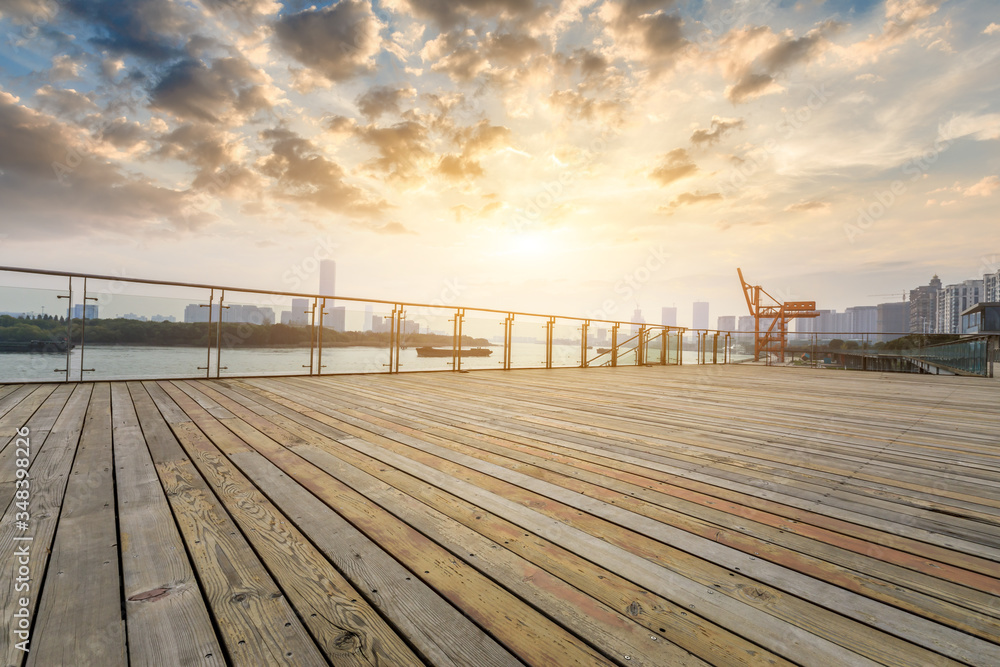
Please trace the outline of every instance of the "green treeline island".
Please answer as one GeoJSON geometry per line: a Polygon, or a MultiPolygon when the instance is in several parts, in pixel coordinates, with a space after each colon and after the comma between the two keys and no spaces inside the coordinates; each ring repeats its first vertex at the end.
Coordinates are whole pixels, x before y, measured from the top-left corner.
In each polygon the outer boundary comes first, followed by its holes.
{"type": "MultiPolygon", "coordinates": [[[[85,330],[86,345],[184,346],[203,347],[216,342],[218,323],[212,323],[211,328],[207,323],[153,322],[117,318],[87,320],[85,330]]],[[[312,328],[279,324],[222,323],[221,342],[224,347],[309,347],[312,328]]],[[[3,314],[0,318],[0,342],[58,341],[67,338],[67,318],[48,315],[14,317],[3,314]]],[[[329,328],[322,328],[322,342],[324,347],[348,347],[352,346],[389,347],[391,334],[385,332],[335,331],[329,328]]],[[[427,346],[452,347],[451,335],[409,333],[400,337],[403,347],[418,347],[427,346]]],[[[76,345],[80,344],[84,332],[83,321],[74,318],[69,325],[69,341],[76,345]]],[[[462,336],[462,347],[483,347],[491,345],[487,339],[462,336]]],[[[316,330],[315,336],[318,342],[319,334],[316,330]]]]}

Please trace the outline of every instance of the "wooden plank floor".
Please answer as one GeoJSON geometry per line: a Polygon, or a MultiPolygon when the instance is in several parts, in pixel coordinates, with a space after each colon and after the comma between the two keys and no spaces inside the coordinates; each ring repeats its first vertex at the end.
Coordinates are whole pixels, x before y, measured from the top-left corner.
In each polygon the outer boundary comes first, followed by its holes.
{"type": "Polygon", "coordinates": [[[740,366],[692,366],[507,372],[0,386],[0,596],[3,602],[2,665],[646,665],[1000,665],[1000,382],[980,379],[740,366]],[[17,430],[30,430],[30,528],[18,531],[17,445],[17,430]],[[20,537],[30,536],[30,589],[15,593],[20,537]],[[30,653],[15,647],[22,596],[31,614],[30,653]]]}

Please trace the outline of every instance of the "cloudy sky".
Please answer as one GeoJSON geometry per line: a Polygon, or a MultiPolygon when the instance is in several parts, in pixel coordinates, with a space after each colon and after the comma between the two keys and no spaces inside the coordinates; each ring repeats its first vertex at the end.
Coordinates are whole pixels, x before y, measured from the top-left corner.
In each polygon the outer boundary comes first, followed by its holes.
{"type": "Polygon", "coordinates": [[[690,324],[692,300],[711,301],[711,316],[745,313],[735,267],[783,299],[815,299],[822,309],[874,304],[939,274],[946,284],[978,276],[1000,263],[1000,13],[994,0],[346,0],[313,5],[294,0],[3,0],[0,4],[0,264],[262,288],[316,290],[312,258],[329,255],[338,261],[338,293],[353,296],[627,318],[638,303],[652,322],[662,306],[677,305],[681,324],[690,324]]]}

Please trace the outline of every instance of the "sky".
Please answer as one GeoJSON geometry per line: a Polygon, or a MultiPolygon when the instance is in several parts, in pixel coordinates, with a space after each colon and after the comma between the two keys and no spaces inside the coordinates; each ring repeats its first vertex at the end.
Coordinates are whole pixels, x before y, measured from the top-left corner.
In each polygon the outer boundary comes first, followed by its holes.
{"type": "Polygon", "coordinates": [[[691,325],[692,301],[710,301],[710,317],[747,314],[736,268],[781,300],[815,300],[825,310],[890,301],[938,274],[946,285],[1000,269],[1000,13],[994,0],[383,0],[309,4],[295,0],[5,0],[0,3],[0,265],[299,292],[318,290],[317,259],[337,260],[337,292],[346,296],[627,320],[638,305],[649,322],[658,322],[661,306],[677,306],[679,325],[691,325]]]}

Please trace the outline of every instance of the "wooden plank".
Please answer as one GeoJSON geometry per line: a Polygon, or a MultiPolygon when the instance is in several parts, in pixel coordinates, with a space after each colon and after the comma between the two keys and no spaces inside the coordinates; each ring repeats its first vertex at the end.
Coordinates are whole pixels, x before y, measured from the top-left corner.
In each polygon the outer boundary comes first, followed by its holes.
{"type": "MultiPolygon", "coordinates": [[[[325,660],[280,590],[255,555],[253,550],[207,484],[186,456],[177,456],[175,449],[183,451],[175,441],[174,446],[150,447],[151,456],[198,576],[206,602],[229,660],[237,664],[270,665],[322,664],[325,660]],[[161,454],[168,454],[170,458],[158,460],[161,454]]],[[[144,410],[139,415],[143,433],[159,431],[159,443],[164,446],[168,437],[162,431],[168,428],[159,412],[144,410]]],[[[129,384],[136,408],[151,400],[149,396],[139,397],[139,391],[145,392],[145,386],[129,384]]],[[[170,399],[157,386],[157,404],[170,399]]],[[[164,405],[164,409],[173,417],[181,409],[164,405]]]]}
{"type": "MultiPolygon", "coordinates": [[[[478,484],[495,486],[470,468],[453,474],[443,473],[428,465],[388,451],[396,445],[390,439],[359,432],[357,437],[339,440],[344,444],[424,479],[457,495],[470,499],[483,508],[498,514],[532,532],[557,540],[561,545],[606,567],[613,563],[616,569],[624,568],[633,582],[653,590],[680,605],[689,607],[715,623],[728,627],[740,627],[742,635],[780,655],[795,655],[797,660],[816,660],[828,664],[847,662],[855,664],[876,664],[871,661],[790,622],[794,616],[776,600],[789,601],[788,596],[771,590],[755,599],[765,601],[758,606],[746,605],[744,590],[756,589],[757,583],[733,574],[728,582],[724,575],[713,578],[704,576],[700,582],[688,578],[692,572],[676,572],[677,562],[687,560],[693,564],[685,554],[659,543],[638,555],[620,545],[622,541],[632,540],[641,542],[646,538],[633,534],[612,544],[613,527],[588,532],[573,525],[584,518],[575,508],[564,508],[564,516],[556,518],[546,512],[550,502],[538,497],[532,499],[531,509],[508,499],[509,494],[517,495],[518,489],[506,483],[500,492],[490,491],[478,484]],[[710,580],[724,582],[730,595],[718,595],[710,580]],[[786,618],[776,618],[775,613],[782,613],[786,618]],[[476,478],[476,485],[464,480],[476,478]]],[[[261,393],[274,402],[299,410],[303,415],[348,431],[359,431],[344,420],[335,419],[313,409],[300,405],[264,388],[265,382],[247,381],[261,393]]],[[[795,615],[793,620],[815,622],[819,625],[829,620],[818,607],[808,611],[799,611],[794,614],[812,614],[804,620],[795,615]]],[[[282,395],[288,393],[286,386],[281,384],[282,395]]],[[[413,452],[415,458],[425,460],[419,453],[413,452]]],[[[703,563],[700,567],[712,567],[703,563]]]]}
{"type": "Polygon", "coordinates": [[[226,665],[225,654],[215,635],[206,605],[145,442],[127,385],[113,382],[111,391],[120,547],[129,660],[134,665],[161,665],[165,667],[195,665],[226,665]]]}
{"type": "MultiPolygon", "coordinates": [[[[378,614],[309,541],[240,471],[233,466],[212,441],[200,433],[177,432],[180,442],[281,587],[292,606],[330,661],[339,665],[417,665],[420,660],[378,614]]],[[[161,386],[170,398],[207,432],[210,422],[222,426],[202,405],[169,383],[161,382],[161,386]]],[[[227,410],[218,409],[215,413],[231,415],[227,410]]]]}
{"type": "Polygon", "coordinates": [[[0,449],[5,450],[15,437],[19,428],[21,428],[54,391],[58,385],[49,384],[32,387],[33,391],[16,402],[0,419],[0,449]]]}
{"type": "MultiPolygon", "coordinates": [[[[92,390],[92,385],[78,385],[71,388],[71,395],[48,435],[43,439],[29,436],[29,446],[38,453],[31,464],[28,488],[30,492],[28,529],[24,531],[17,529],[15,515],[22,510],[14,503],[8,504],[0,529],[0,560],[3,575],[0,579],[11,584],[0,589],[3,614],[0,625],[12,632],[6,635],[0,659],[3,665],[21,665],[27,654],[17,649],[15,640],[24,642],[25,638],[13,635],[14,625],[13,614],[20,610],[20,597],[28,600],[28,614],[32,624],[36,618],[43,577],[47,566],[68,480],[79,440],[92,390]],[[29,572],[27,582],[18,571],[25,541],[14,538],[32,537],[28,546],[29,572]]],[[[31,649],[35,630],[29,627],[28,643],[25,648],[31,649]]]]}
{"type": "MultiPolygon", "coordinates": [[[[29,438],[37,446],[29,447],[27,460],[32,464],[72,392],[72,386],[62,385],[47,395],[45,400],[21,425],[28,428],[29,438]]],[[[23,452],[19,452],[17,446],[6,446],[0,454],[0,507],[6,508],[14,497],[18,470],[17,459],[23,458],[23,452]]],[[[15,443],[18,438],[13,436],[8,444],[15,443]]]]}
{"type": "Polygon", "coordinates": [[[106,383],[94,385],[61,513],[41,594],[34,632],[35,640],[26,662],[28,666],[46,667],[50,665],[127,665],[124,621],[122,617],[111,434],[110,391],[106,383]]]}
{"type": "MultiPolygon", "coordinates": [[[[352,525],[256,451],[231,454],[231,459],[251,478],[268,480],[269,496],[310,538],[334,565],[362,592],[380,591],[370,599],[394,626],[432,665],[475,665],[485,667],[501,667],[522,664],[433,590],[352,525]]],[[[194,383],[200,391],[211,391],[210,387],[235,398],[240,395],[225,388],[226,382],[194,383]]],[[[260,404],[254,404],[256,409],[274,418],[281,417],[260,404]]]]}
{"type": "MultiPolygon", "coordinates": [[[[525,540],[519,528],[425,482],[362,455],[294,422],[284,428],[275,426],[245,407],[249,403],[243,395],[220,389],[234,401],[225,404],[232,412],[270,437],[292,448],[313,446],[323,448],[355,467],[405,492],[407,497],[390,495],[383,506],[394,512],[411,495],[480,534],[490,537],[493,541],[477,546],[464,543],[464,552],[471,548],[488,556],[474,560],[505,585],[519,586],[518,581],[508,583],[510,572],[520,572],[520,584],[531,583],[519,594],[528,598],[538,594],[533,587],[546,588],[545,581],[554,587],[564,586],[534,572],[526,572],[523,565],[505,559],[507,550],[533,563],[544,562],[545,570],[644,626],[654,642],[657,633],[715,664],[770,665],[783,664],[781,659],[746,641],[713,625],[660,597],[543,540],[525,540]],[[526,558],[525,552],[529,551],[536,558],[526,558]],[[501,544],[514,546],[498,549],[501,544]]],[[[416,526],[422,520],[418,504],[407,521],[416,526]]],[[[214,391],[220,387],[202,385],[200,389],[221,401],[225,400],[214,391]]],[[[594,605],[584,600],[579,602],[580,609],[591,609],[594,605]]],[[[447,531],[422,529],[424,533],[438,535],[447,531]]],[[[274,410],[265,407],[262,411],[273,420],[274,410]]],[[[626,650],[636,660],[637,652],[626,650]]]]}
{"type": "Polygon", "coordinates": [[[417,575],[486,629],[513,653],[530,664],[591,665],[612,663],[588,646],[581,644],[570,634],[505,590],[485,578],[463,560],[445,550],[411,527],[399,521],[383,509],[368,502],[366,498],[317,467],[277,444],[263,441],[252,443],[259,452],[359,528],[417,575]]]}
{"type": "MultiPolygon", "coordinates": [[[[968,639],[963,635],[885,606],[850,594],[805,576],[754,558],[751,565],[743,564],[743,570],[758,579],[784,588],[865,623],[872,623],[895,634],[951,655],[991,655],[993,650],[983,643],[968,639]]],[[[413,432],[403,437],[397,433],[391,436],[397,441],[502,479],[572,506],[587,508],[590,512],[670,544],[682,546],[686,551],[730,567],[744,561],[730,548],[685,534],[662,523],[645,520],[624,511],[611,499],[611,506],[574,492],[564,493],[546,482],[534,483],[518,472],[506,473],[495,466],[464,454],[451,454],[439,445],[427,444],[426,438],[415,438],[413,432]]],[[[820,632],[855,650],[879,656],[883,648],[873,648],[869,642],[855,640],[855,635],[864,631],[858,627],[853,630],[829,616],[828,623],[820,632]]],[[[477,477],[482,488],[490,488],[508,498],[517,497],[518,489],[507,486],[498,486],[484,477],[477,477]]],[[[898,655],[909,653],[915,656],[921,655],[914,646],[898,643],[894,648],[898,655]]],[[[359,431],[358,436],[399,452],[399,448],[359,431]]],[[[371,419],[374,425],[373,431],[386,432],[390,428],[376,419],[371,419]]],[[[791,612],[785,619],[795,623],[801,623],[797,614],[791,612]]],[[[321,401],[302,398],[307,405],[320,407],[321,401]]],[[[304,383],[294,380],[281,380],[282,387],[304,383]]],[[[350,421],[343,410],[338,413],[338,421],[350,421]]],[[[285,396],[302,396],[302,392],[282,391],[285,396]]],[[[525,495],[524,504],[538,503],[525,495]]],[[[433,461],[417,456],[418,460],[435,465],[433,461]]],[[[600,534],[607,540],[608,527],[600,534]]],[[[623,536],[620,543],[635,539],[623,536]]],[[[932,660],[926,654],[918,660],[932,660]]],[[[624,496],[623,504],[629,502],[629,496],[624,496]]],[[[414,457],[413,453],[405,452],[406,456],[414,457]]]]}

